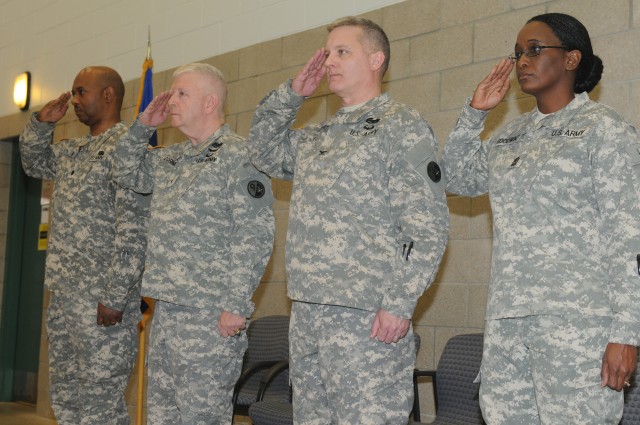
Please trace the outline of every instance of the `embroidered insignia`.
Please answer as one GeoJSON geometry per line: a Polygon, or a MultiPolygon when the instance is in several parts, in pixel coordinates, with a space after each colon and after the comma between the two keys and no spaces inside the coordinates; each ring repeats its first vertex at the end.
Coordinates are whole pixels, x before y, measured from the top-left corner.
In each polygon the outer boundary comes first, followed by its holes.
{"type": "Polygon", "coordinates": [[[162,160],[163,160],[174,166],[177,164],[177,160],[173,158],[167,157],[163,157],[162,160]]]}
{"type": "Polygon", "coordinates": [[[378,118],[368,118],[365,120],[367,124],[364,125],[364,129],[366,130],[370,130],[374,129],[375,125],[381,120],[378,118]]]}

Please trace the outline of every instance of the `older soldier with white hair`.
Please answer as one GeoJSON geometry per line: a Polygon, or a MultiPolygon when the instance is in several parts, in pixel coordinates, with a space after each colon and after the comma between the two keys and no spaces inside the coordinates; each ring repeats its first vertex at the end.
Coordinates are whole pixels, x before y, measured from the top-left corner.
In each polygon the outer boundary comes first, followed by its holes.
{"type": "Polygon", "coordinates": [[[345,18],[330,25],[326,47],[319,50],[291,82],[284,83],[262,100],[257,109],[249,138],[252,159],[258,168],[275,177],[294,180],[287,240],[287,262],[288,294],[293,300],[290,333],[294,420],[295,424],[399,424],[407,422],[412,398],[412,373],[416,357],[410,322],[418,299],[433,280],[446,245],[448,230],[448,214],[440,168],[436,161],[437,144],[430,125],[413,110],[382,93],[382,79],[390,60],[389,43],[383,30],[372,21],[360,18],[345,18]],[[306,97],[314,93],[326,73],[331,91],[342,100],[342,108],[326,122],[297,130],[290,129],[306,97]]]}
{"type": "Polygon", "coordinates": [[[269,178],[255,169],[250,162],[245,141],[225,126],[223,109],[227,88],[220,71],[208,64],[194,63],[179,67],[174,73],[170,91],[159,94],[132,125],[127,135],[118,143],[116,181],[141,193],[152,193],[148,254],[142,294],[157,300],[151,333],[148,363],[148,424],[213,424],[232,423],[232,390],[241,370],[243,355],[247,347],[246,325],[253,308],[251,297],[263,273],[272,248],[274,228],[272,209],[273,198],[269,178]],[[170,114],[172,126],[181,130],[190,140],[162,149],[147,150],[147,142],[152,133],[170,114]]]}

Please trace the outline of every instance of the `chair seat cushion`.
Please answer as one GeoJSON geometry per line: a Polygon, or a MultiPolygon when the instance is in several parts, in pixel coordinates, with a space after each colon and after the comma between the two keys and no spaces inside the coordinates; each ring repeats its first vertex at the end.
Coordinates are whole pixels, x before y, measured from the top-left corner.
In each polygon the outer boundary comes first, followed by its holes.
{"type": "Polygon", "coordinates": [[[266,424],[275,425],[292,425],[293,421],[292,404],[287,402],[268,401],[270,402],[258,402],[251,405],[249,409],[249,415],[254,425],[262,425],[266,424]]]}

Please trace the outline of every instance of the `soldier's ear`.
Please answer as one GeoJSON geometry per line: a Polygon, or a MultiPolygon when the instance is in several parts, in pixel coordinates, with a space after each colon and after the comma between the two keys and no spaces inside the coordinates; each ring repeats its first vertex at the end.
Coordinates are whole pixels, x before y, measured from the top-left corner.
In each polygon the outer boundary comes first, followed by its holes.
{"type": "Polygon", "coordinates": [[[113,88],[109,86],[103,90],[103,98],[105,99],[106,103],[110,103],[114,101],[115,97],[115,93],[113,88]]]}
{"type": "Polygon", "coordinates": [[[376,70],[380,69],[384,62],[385,58],[384,53],[380,51],[370,54],[370,66],[373,71],[378,71],[376,70]]]}
{"type": "Polygon", "coordinates": [[[577,69],[580,63],[581,59],[581,52],[578,50],[574,50],[567,52],[566,70],[567,69],[569,71],[573,71],[577,69]]]}
{"type": "Polygon", "coordinates": [[[205,103],[205,108],[207,112],[213,112],[219,107],[220,103],[220,99],[218,95],[214,93],[210,93],[212,94],[207,95],[205,103]]]}

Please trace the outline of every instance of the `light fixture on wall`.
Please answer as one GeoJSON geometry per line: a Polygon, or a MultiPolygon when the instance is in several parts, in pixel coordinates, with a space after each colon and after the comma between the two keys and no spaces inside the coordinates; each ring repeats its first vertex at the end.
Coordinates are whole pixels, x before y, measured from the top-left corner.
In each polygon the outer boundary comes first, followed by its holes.
{"type": "Polygon", "coordinates": [[[31,86],[30,88],[31,78],[30,72],[26,71],[17,76],[15,80],[14,87],[14,103],[23,111],[27,111],[29,107],[31,86]]]}

